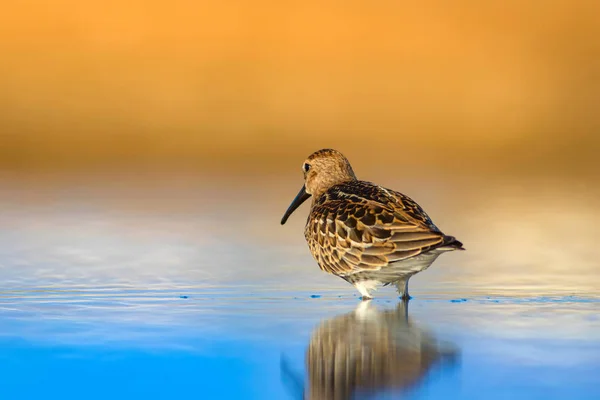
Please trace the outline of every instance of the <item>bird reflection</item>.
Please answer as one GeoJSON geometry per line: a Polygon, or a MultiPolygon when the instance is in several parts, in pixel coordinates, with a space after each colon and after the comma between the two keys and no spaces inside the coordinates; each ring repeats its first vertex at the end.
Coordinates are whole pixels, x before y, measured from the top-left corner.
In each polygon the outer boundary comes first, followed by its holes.
{"type": "MultiPolygon", "coordinates": [[[[358,399],[368,397],[383,391],[403,392],[416,386],[434,366],[443,361],[456,361],[459,352],[452,346],[439,344],[431,334],[422,329],[408,318],[408,302],[403,301],[394,309],[382,311],[377,310],[369,301],[359,303],[355,311],[326,320],[315,329],[309,343],[306,358],[308,374],[307,388],[301,389],[303,398],[314,400],[327,400],[358,399]]],[[[282,364],[282,373],[286,375],[286,366],[282,364]]]]}

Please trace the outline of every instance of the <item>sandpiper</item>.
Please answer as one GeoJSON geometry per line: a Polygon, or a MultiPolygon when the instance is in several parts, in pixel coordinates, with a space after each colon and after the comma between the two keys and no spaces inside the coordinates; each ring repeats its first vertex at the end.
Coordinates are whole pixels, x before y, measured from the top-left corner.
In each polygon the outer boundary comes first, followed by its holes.
{"type": "Polygon", "coordinates": [[[395,284],[402,299],[409,299],[408,282],[411,276],[429,267],[438,256],[444,252],[455,250],[464,250],[460,241],[441,232],[422,208],[410,198],[398,192],[367,182],[358,180],[348,160],[338,151],[331,149],[322,149],[310,155],[302,165],[305,183],[285,213],[281,221],[282,226],[291,214],[312,195],[312,203],[305,229],[305,237],[312,254],[323,271],[339,276],[356,287],[365,301],[372,298],[370,292],[380,284],[386,285],[395,284]]]}

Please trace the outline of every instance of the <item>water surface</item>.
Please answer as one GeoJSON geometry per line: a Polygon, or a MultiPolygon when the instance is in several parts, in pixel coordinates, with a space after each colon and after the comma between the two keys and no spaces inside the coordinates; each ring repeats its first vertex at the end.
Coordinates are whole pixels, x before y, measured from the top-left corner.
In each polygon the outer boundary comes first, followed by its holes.
{"type": "Polygon", "coordinates": [[[181,177],[132,186],[119,180],[68,181],[43,184],[4,179],[0,203],[0,384],[5,399],[60,398],[226,398],[271,399],[326,398],[524,398],[598,398],[600,394],[600,292],[597,193],[591,184],[572,182],[513,181],[436,183],[424,188],[416,182],[389,180],[385,184],[405,192],[421,203],[441,229],[463,241],[468,251],[443,255],[426,271],[410,280],[412,299],[406,311],[391,288],[380,289],[375,300],[362,304],[356,291],[341,279],[321,273],[309,254],[301,232],[308,207],[301,207],[284,227],[278,226],[281,215],[296,192],[296,182],[265,182],[260,193],[254,185],[239,189],[225,184],[216,191],[205,181],[181,177]]]}

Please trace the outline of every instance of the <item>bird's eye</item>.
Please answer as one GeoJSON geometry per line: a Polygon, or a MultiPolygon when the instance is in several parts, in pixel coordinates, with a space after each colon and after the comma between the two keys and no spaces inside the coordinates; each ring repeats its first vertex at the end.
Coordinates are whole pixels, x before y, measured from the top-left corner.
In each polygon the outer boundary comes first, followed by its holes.
{"type": "Polygon", "coordinates": [[[308,172],[311,166],[310,164],[306,163],[305,164],[304,162],[303,167],[304,172],[308,172]]]}

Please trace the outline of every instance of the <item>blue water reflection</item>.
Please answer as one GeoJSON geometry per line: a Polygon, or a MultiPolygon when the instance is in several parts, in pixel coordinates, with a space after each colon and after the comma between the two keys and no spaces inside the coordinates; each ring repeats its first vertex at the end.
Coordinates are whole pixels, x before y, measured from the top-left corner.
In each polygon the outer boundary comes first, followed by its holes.
{"type": "Polygon", "coordinates": [[[385,311],[376,310],[371,301],[359,302],[355,311],[325,320],[313,331],[306,353],[306,365],[307,375],[306,384],[302,384],[300,379],[292,373],[286,362],[282,358],[282,376],[291,388],[295,387],[296,397],[315,399],[337,399],[370,398],[382,393],[403,393],[419,386],[427,375],[443,364],[454,365],[459,359],[460,351],[449,344],[442,345],[431,335],[412,321],[408,315],[408,302],[400,301],[396,307],[385,311]]]}
{"type": "MultiPolygon", "coordinates": [[[[292,220],[283,231],[278,222],[289,199],[249,193],[248,203],[219,204],[201,190],[173,192],[157,189],[126,194],[94,183],[88,196],[72,196],[78,192],[69,186],[54,194],[34,194],[16,182],[14,191],[5,184],[0,203],[0,399],[184,399],[295,399],[305,396],[431,399],[600,399],[600,276],[598,266],[600,247],[595,244],[599,217],[596,193],[580,194],[551,185],[534,191],[531,186],[478,186],[470,192],[442,186],[420,199],[442,227],[450,226],[469,251],[439,259],[433,267],[411,279],[412,295],[407,319],[403,318],[395,292],[383,288],[365,311],[356,291],[343,280],[320,273],[302,238],[303,217],[292,220]]],[[[220,191],[218,197],[236,201],[235,193],[220,191]]],[[[290,193],[279,188],[272,193],[290,193]]]]}
{"type": "Polygon", "coordinates": [[[62,398],[205,398],[298,399],[293,380],[315,398],[343,398],[320,396],[315,387],[336,375],[345,377],[362,372],[358,393],[375,399],[402,398],[598,398],[598,370],[600,364],[600,322],[597,316],[600,298],[557,297],[552,299],[468,298],[465,302],[453,303],[451,298],[428,296],[410,301],[410,317],[405,320],[396,299],[375,299],[366,312],[356,296],[324,292],[320,299],[303,292],[284,295],[276,292],[239,290],[236,297],[226,290],[189,288],[149,291],[123,291],[105,288],[65,291],[42,289],[30,292],[3,292],[0,297],[0,318],[2,325],[0,340],[0,381],[5,399],[62,398]],[[353,354],[340,360],[344,348],[353,354]],[[289,372],[282,371],[282,354],[289,372]],[[342,367],[334,372],[332,362],[342,367]],[[332,354],[327,346],[338,346],[332,354]]]}

